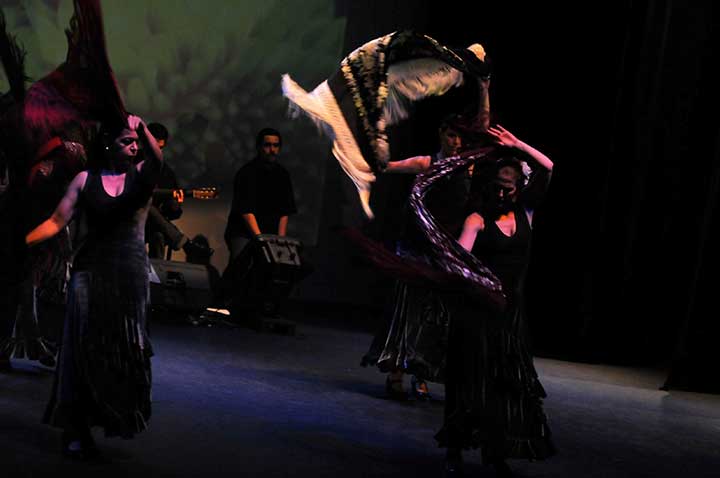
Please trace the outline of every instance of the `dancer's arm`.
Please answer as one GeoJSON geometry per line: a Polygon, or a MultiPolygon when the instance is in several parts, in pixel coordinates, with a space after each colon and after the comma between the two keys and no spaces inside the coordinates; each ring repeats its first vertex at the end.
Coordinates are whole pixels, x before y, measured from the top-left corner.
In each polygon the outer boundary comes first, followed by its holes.
{"type": "Polygon", "coordinates": [[[472,213],[465,220],[461,234],[458,241],[463,248],[469,252],[471,252],[476,239],[477,234],[484,229],[485,226],[483,217],[477,213],[472,213]]]}
{"type": "Polygon", "coordinates": [[[87,177],[87,172],[83,171],[76,175],[70,184],[64,196],[57,207],[52,216],[39,225],[27,235],[25,241],[27,245],[31,246],[46,240],[52,237],[64,228],[70,221],[74,215],[80,193],[84,187],[87,177]]]}
{"type": "Polygon", "coordinates": [[[138,137],[138,141],[143,150],[145,155],[145,159],[137,164],[137,170],[141,172],[143,176],[147,176],[154,178],[153,183],[156,183],[163,164],[163,155],[156,141],[141,118],[134,115],[130,115],[127,120],[129,129],[136,131],[138,137]]]}
{"type": "Polygon", "coordinates": [[[429,167],[431,163],[431,156],[415,156],[407,159],[396,161],[389,161],[384,172],[389,173],[418,173],[426,171],[429,167]]]}
{"type": "Polygon", "coordinates": [[[553,168],[553,163],[548,156],[531,146],[518,139],[510,132],[500,125],[490,126],[487,133],[492,136],[499,145],[505,146],[517,149],[525,153],[543,168],[551,172],[553,168]]]}

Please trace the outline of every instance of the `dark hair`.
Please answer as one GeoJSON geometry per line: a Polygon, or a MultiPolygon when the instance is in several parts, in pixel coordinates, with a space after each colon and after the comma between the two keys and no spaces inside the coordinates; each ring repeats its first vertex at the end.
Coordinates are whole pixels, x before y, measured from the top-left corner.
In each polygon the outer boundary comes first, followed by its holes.
{"type": "Polygon", "coordinates": [[[160,123],[154,122],[147,125],[147,127],[150,132],[156,140],[163,140],[167,141],[169,138],[169,133],[166,127],[160,123]]]}
{"type": "Polygon", "coordinates": [[[523,169],[522,162],[514,156],[506,156],[497,161],[494,168],[495,174],[505,167],[512,167],[518,174],[518,187],[521,187],[524,177],[525,173],[523,169]]]}
{"type": "Polygon", "coordinates": [[[205,235],[201,234],[198,234],[194,236],[193,241],[194,242],[202,245],[206,247],[209,247],[209,243],[208,239],[205,235]]]}
{"type": "Polygon", "coordinates": [[[118,122],[106,123],[101,124],[98,129],[94,139],[94,146],[93,148],[94,152],[98,153],[98,157],[102,157],[107,146],[110,146],[113,141],[118,137],[127,126],[127,124],[122,124],[118,122]]]}
{"type": "Polygon", "coordinates": [[[265,136],[277,136],[280,140],[280,144],[282,144],[282,137],[280,133],[276,129],[267,127],[260,130],[257,135],[256,140],[256,147],[259,148],[262,146],[265,136]]]}
{"type": "Polygon", "coordinates": [[[460,131],[457,126],[457,123],[459,119],[459,115],[455,114],[450,114],[443,117],[439,125],[439,129],[442,133],[448,129],[452,129],[460,134],[460,131]]]}
{"type": "Polygon", "coordinates": [[[98,130],[97,138],[103,142],[107,145],[120,135],[124,129],[128,128],[127,119],[123,122],[117,121],[110,121],[102,122],[98,130]]]}
{"type": "Polygon", "coordinates": [[[88,158],[88,169],[93,170],[98,170],[105,166],[106,161],[105,156],[107,149],[112,143],[124,130],[128,128],[127,119],[123,122],[114,120],[110,122],[106,121],[101,124],[94,135],[91,132],[90,147],[88,158]]]}
{"type": "Polygon", "coordinates": [[[471,188],[477,191],[481,191],[488,185],[492,183],[501,169],[508,166],[513,168],[518,174],[517,185],[518,189],[523,189],[525,178],[525,173],[521,161],[512,155],[503,155],[496,161],[482,165],[476,169],[473,175],[473,185],[471,188]]]}

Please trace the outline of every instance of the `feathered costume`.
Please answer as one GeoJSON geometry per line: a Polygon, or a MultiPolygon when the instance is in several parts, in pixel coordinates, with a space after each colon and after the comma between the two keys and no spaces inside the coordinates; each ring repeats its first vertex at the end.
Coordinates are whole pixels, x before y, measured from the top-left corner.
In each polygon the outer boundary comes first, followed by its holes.
{"type": "Polygon", "coordinates": [[[0,262],[2,266],[0,270],[0,360],[7,364],[12,351],[11,341],[17,307],[19,285],[22,281],[24,257],[24,231],[21,226],[22,222],[22,195],[28,168],[22,139],[22,106],[25,94],[24,51],[7,31],[4,14],[0,9],[0,59],[10,87],[9,91],[0,94],[0,262]]]}
{"type": "MultiPolygon", "coordinates": [[[[52,213],[73,177],[85,167],[85,149],[83,144],[63,137],[70,128],[81,129],[88,126],[88,120],[75,109],[54,88],[50,77],[40,80],[25,91],[24,52],[6,30],[3,20],[0,48],[4,68],[11,87],[12,105],[5,119],[5,126],[9,132],[6,148],[15,163],[13,204],[15,219],[22,236],[34,228],[52,213]]],[[[11,336],[5,330],[5,336],[0,342],[0,354],[41,361],[49,365],[54,363],[57,335],[62,319],[68,273],[72,252],[69,232],[67,228],[36,248],[24,263],[14,294],[17,307],[9,312],[14,320],[11,336]]]]}

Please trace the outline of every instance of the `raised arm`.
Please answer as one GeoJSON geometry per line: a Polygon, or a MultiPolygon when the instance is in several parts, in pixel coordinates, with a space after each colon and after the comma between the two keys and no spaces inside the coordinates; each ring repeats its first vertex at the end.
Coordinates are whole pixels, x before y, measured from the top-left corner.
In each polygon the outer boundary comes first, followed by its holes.
{"type": "Polygon", "coordinates": [[[520,150],[529,156],[540,166],[548,171],[552,171],[553,167],[553,162],[543,153],[531,146],[518,139],[510,132],[500,125],[490,126],[487,133],[492,136],[498,144],[520,150]]]}
{"type": "Polygon", "coordinates": [[[431,156],[416,156],[402,160],[389,162],[384,172],[387,173],[410,173],[415,174],[426,171],[429,167],[431,162],[431,156]]]}
{"type": "Polygon", "coordinates": [[[70,184],[64,196],[61,200],[53,214],[29,233],[27,235],[25,240],[26,244],[30,246],[44,241],[52,237],[64,228],[70,221],[75,213],[80,193],[84,186],[87,178],[87,172],[83,171],[76,175],[70,184]]]}
{"type": "Polygon", "coordinates": [[[163,155],[155,139],[141,118],[132,114],[128,118],[128,129],[136,131],[139,143],[145,153],[145,159],[137,164],[137,169],[143,174],[155,179],[159,178],[159,174],[163,163],[163,155]]]}

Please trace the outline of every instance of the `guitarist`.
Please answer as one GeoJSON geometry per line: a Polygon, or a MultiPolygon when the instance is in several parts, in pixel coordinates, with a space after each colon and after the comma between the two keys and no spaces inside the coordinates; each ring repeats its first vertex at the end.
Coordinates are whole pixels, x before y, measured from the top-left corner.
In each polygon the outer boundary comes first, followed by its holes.
{"type": "MultiPolygon", "coordinates": [[[[158,195],[153,198],[153,204],[150,208],[146,225],[146,240],[148,244],[148,254],[151,259],[164,259],[165,250],[166,246],[175,251],[182,249],[189,255],[210,257],[214,251],[204,244],[195,242],[178,229],[171,221],[179,219],[183,212],[180,202],[172,196],[158,195]]],[[[179,189],[177,178],[169,164],[165,162],[157,185],[157,189],[179,189]]],[[[167,128],[159,123],[150,123],[148,128],[162,151],[167,144],[169,135],[167,128]]]]}

